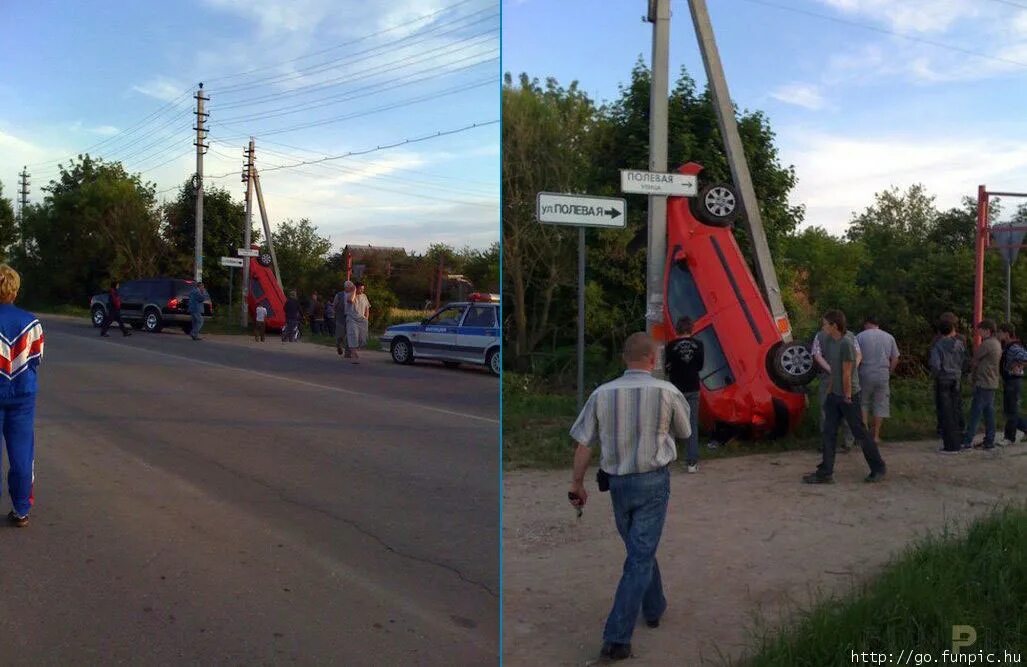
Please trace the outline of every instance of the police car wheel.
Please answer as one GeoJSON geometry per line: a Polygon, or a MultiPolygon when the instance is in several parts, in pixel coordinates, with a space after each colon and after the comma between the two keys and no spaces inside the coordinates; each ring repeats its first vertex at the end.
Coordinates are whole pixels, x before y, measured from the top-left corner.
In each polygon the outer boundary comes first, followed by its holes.
{"type": "Polygon", "coordinates": [[[390,347],[390,351],[393,361],[400,364],[409,364],[413,363],[413,357],[412,348],[409,342],[405,339],[398,339],[393,341],[390,347]]]}
{"type": "Polygon", "coordinates": [[[105,311],[101,306],[97,306],[92,309],[91,320],[94,327],[101,327],[105,318],[105,311]]]}
{"type": "Polygon", "coordinates": [[[501,365],[501,358],[498,350],[493,350],[489,352],[486,363],[489,370],[492,374],[497,376],[500,375],[501,365]]]}

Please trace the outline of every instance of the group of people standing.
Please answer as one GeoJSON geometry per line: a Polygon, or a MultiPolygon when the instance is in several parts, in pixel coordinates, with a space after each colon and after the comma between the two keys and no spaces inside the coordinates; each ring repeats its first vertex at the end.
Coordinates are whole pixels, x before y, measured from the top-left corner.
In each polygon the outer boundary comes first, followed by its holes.
{"type": "MultiPolygon", "coordinates": [[[[366,347],[368,340],[368,330],[371,305],[363,283],[347,280],[340,291],[329,301],[322,301],[316,291],[312,294],[310,304],[306,310],[312,333],[327,333],[335,337],[337,353],[358,363],[360,349],[366,347]]],[[[304,310],[298,300],[296,290],[291,290],[284,306],[286,325],[283,335],[283,341],[297,341],[300,324],[304,318],[304,310]]],[[[263,314],[258,311],[256,321],[255,340],[264,341],[264,323],[267,314],[265,309],[263,314]]]]}

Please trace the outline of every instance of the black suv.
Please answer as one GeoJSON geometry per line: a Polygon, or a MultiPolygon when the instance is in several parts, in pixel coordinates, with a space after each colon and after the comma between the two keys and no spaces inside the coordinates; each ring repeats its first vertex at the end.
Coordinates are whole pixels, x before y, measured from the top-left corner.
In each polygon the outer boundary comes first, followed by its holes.
{"type": "MultiPolygon", "coordinates": [[[[167,324],[178,324],[187,334],[191,329],[191,318],[189,312],[189,294],[195,283],[189,280],[169,278],[152,278],[121,282],[119,290],[122,303],[121,313],[123,320],[134,328],[156,333],[161,331],[167,324]]],[[[106,292],[92,297],[90,303],[91,319],[95,327],[100,327],[105,319],[109,305],[109,294],[106,292]]],[[[204,318],[213,317],[213,303],[208,299],[204,304],[204,318]]]]}

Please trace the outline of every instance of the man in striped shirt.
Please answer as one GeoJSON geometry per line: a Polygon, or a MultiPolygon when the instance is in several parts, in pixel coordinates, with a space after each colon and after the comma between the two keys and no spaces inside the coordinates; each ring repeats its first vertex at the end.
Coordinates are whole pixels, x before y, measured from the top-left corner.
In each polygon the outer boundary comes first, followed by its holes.
{"type": "Polygon", "coordinates": [[[640,610],[651,628],[657,627],[666,607],[659,569],[655,556],[665,520],[670,490],[668,465],[677,458],[675,438],[690,437],[689,409],[685,397],[673,384],[653,378],[651,374],[656,362],[656,349],[651,338],[645,333],[634,333],[625,340],[623,355],[627,370],[621,377],[597,388],[588,399],[570,432],[577,444],[570,495],[572,505],[581,508],[588,499],[583,480],[591,458],[591,446],[598,441],[601,447],[600,474],[607,473],[616,525],[628,551],[623,572],[604,631],[603,657],[617,661],[631,656],[630,641],[640,610]]]}

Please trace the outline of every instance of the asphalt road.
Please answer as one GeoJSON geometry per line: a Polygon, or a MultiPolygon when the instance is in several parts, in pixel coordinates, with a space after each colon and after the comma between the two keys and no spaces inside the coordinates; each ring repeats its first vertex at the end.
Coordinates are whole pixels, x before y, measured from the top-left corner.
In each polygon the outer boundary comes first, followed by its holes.
{"type": "MultiPolygon", "coordinates": [[[[368,352],[359,366],[345,362],[330,348],[214,337],[195,342],[179,332],[100,338],[88,322],[45,317],[46,353],[40,375],[36,433],[35,502],[28,528],[0,528],[0,663],[65,664],[232,664],[485,665],[498,663],[499,591],[498,380],[478,370],[452,370],[428,363],[405,367],[368,352]]],[[[4,482],[4,515],[10,509],[4,482]]]]}

